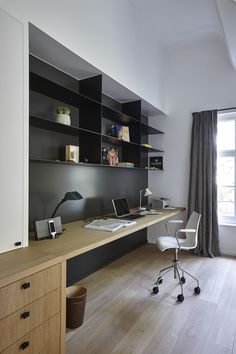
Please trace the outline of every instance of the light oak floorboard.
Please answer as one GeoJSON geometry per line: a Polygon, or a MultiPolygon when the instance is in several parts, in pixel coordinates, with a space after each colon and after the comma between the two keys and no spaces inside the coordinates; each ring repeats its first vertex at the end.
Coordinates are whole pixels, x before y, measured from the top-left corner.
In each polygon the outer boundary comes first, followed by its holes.
{"type": "Polygon", "coordinates": [[[217,257],[212,259],[194,256],[187,252],[180,252],[181,266],[194,275],[200,280],[201,293],[198,297],[193,294],[193,289],[196,285],[194,281],[186,276],[186,283],[184,287],[185,301],[180,304],[176,302],[176,296],[181,292],[177,280],[173,279],[173,273],[168,273],[159,287],[161,291],[156,295],[152,295],[152,288],[160,269],[169,265],[173,257],[172,252],[167,251],[162,253],[153,245],[145,245],[132,252],[79,282],[88,289],[88,293],[84,325],[74,331],[70,331],[67,337],[67,354],[172,354],[213,354],[236,353],[236,258],[230,257],[217,257]]]}

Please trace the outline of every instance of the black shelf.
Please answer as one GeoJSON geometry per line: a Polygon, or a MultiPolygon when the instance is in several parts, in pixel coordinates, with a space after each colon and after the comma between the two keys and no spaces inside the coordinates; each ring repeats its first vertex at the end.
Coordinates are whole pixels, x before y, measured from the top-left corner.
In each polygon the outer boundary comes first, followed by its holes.
{"type": "Polygon", "coordinates": [[[94,167],[92,166],[98,167],[102,167],[118,169],[138,170],[142,170],[159,171],[163,171],[163,170],[151,168],[149,167],[133,167],[117,166],[113,166],[102,164],[84,163],[83,162],[75,163],[66,161],[54,160],[40,159],[36,159],[30,158],[29,161],[35,163],[57,164],[62,165],[67,165],[77,167],[81,166],[88,167],[94,167]]]}
{"type": "Polygon", "coordinates": [[[116,110],[108,106],[102,105],[102,117],[113,121],[118,123],[123,124],[129,125],[133,123],[137,123],[140,124],[140,122],[136,119],[126,114],[116,110]]]}
{"type": "Polygon", "coordinates": [[[75,136],[79,136],[81,132],[84,132],[90,134],[100,135],[101,134],[94,131],[93,131],[70,125],[70,126],[53,121],[46,118],[41,117],[33,115],[30,115],[30,119],[29,120],[30,126],[35,127],[42,129],[48,130],[75,136]]]}
{"type": "Polygon", "coordinates": [[[130,145],[128,144],[134,145],[138,147],[140,147],[140,144],[134,143],[135,142],[130,142],[119,139],[115,137],[110,136],[103,134],[102,133],[102,138],[103,142],[110,144],[118,145],[122,145],[122,144],[126,145],[126,144],[130,145]]]}
{"type": "Polygon", "coordinates": [[[162,153],[165,151],[151,147],[148,147],[141,145],[141,147],[143,151],[152,152],[162,152],[162,153]]]}
{"type": "Polygon", "coordinates": [[[47,79],[32,72],[30,72],[30,76],[29,86],[30,90],[40,93],[44,95],[64,102],[75,107],[84,104],[90,104],[101,105],[100,101],[73,90],[47,79]]]}
{"type": "Polygon", "coordinates": [[[165,133],[157,129],[142,123],[141,124],[141,128],[143,133],[148,135],[163,134],[165,133]]]}

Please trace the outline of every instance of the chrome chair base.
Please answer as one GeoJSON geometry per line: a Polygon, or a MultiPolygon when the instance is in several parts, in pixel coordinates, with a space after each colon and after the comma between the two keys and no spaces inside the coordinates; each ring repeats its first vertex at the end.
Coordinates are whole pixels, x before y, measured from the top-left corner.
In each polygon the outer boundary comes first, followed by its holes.
{"type": "Polygon", "coordinates": [[[153,293],[156,294],[160,291],[159,290],[158,285],[163,283],[162,282],[164,277],[169,271],[173,269],[175,279],[178,279],[179,284],[181,288],[181,293],[177,296],[177,300],[182,303],[184,299],[183,286],[186,280],[185,278],[185,274],[186,274],[196,281],[197,285],[194,289],[194,293],[197,295],[200,294],[201,288],[200,290],[199,284],[199,280],[185,270],[180,266],[180,262],[178,258],[178,249],[175,249],[175,253],[174,258],[171,265],[167,267],[160,270],[159,273],[157,280],[153,289],[153,293]],[[180,276],[180,273],[182,273],[182,276],[180,276]]]}

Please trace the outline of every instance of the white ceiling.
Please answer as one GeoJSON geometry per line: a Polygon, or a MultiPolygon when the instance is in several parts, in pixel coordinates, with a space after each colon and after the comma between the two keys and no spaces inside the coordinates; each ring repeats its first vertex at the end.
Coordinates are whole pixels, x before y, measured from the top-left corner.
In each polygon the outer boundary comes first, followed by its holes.
{"type": "Polygon", "coordinates": [[[227,44],[232,63],[236,62],[236,40],[232,41],[232,37],[236,38],[236,4],[234,0],[146,0],[130,0],[131,3],[136,13],[141,20],[142,17],[142,25],[146,30],[152,39],[156,40],[169,50],[188,45],[197,41],[206,40],[213,38],[219,38],[224,40],[227,44]],[[230,26],[231,30],[231,37],[229,41],[227,29],[226,28],[230,26]],[[232,36],[232,27],[235,29],[234,36],[232,36]],[[235,58],[232,58],[232,53],[235,53],[235,58]],[[228,12],[228,16],[224,15],[228,12]]]}

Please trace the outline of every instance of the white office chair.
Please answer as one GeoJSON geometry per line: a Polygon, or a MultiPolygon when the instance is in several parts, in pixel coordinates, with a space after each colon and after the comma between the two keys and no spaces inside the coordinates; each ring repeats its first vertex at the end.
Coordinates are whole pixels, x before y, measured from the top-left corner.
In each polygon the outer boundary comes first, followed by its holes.
{"type": "Polygon", "coordinates": [[[185,273],[191,277],[197,282],[197,286],[194,288],[194,292],[196,295],[200,294],[201,289],[200,289],[198,280],[180,266],[180,262],[178,258],[178,253],[180,249],[187,250],[194,249],[197,245],[197,241],[198,231],[201,215],[196,212],[193,212],[190,217],[186,225],[186,229],[180,229],[176,231],[174,236],[171,236],[169,229],[169,224],[179,224],[184,222],[181,220],[171,220],[167,221],[165,225],[167,230],[168,236],[162,236],[157,238],[157,244],[158,248],[162,251],[169,249],[175,249],[173,264],[170,266],[160,270],[158,278],[153,289],[153,293],[156,294],[160,291],[158,285],[162,283],[162,279],[173,267],[174,273],[174,278],[178,278],[181,289],[181,294],[177,295],[177,299],[180,303],[184,301],[183,289],[183,285],[185,282],[185,273]],[[183,233],[187,236],[184,238],[180,238],[178,237],[180,233],[183,233]],[[180,270],[182,273],[182,277],[180,277],[180,270]]]}

